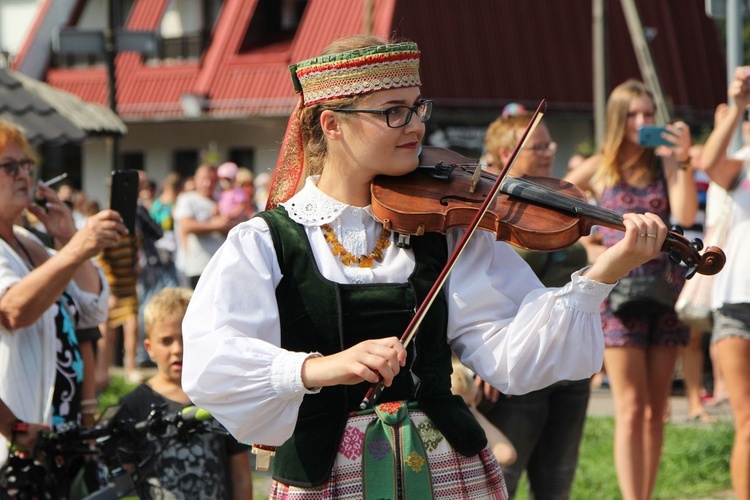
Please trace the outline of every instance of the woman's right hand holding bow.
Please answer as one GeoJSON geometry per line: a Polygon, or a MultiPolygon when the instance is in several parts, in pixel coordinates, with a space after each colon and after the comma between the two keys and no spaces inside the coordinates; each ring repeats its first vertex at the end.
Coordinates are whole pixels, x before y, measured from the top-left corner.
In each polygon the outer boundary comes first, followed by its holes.
{"type": "Polygon", "coordinates": [[[394,378],[405,364],[407,355],[406,351],[397,337],[389,337],[364,341],[336,354],[320,357],[311,357],[305,360],[302,369],[302,381],[307,388],[341,385],[354,385],[365,381],[376,384],[382,376],[384,386],[390,386],[394,378]]]}

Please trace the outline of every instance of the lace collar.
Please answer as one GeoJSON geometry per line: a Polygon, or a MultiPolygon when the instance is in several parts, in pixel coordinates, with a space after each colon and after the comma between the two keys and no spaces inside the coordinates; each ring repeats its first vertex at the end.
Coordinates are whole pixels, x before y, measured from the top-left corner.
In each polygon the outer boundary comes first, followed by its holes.
{"type": "MultiPolygon", "coordinates": [[[[340,217],[341,215],[349,206],[340,202],[333,198],[327,195],[317,188],[317,182],[320,176],[312,176],[307,178],[303,189],[288,200],[280,204],[286,209],[291,219],[296,222],[305,226],[313,226],[317,227],[323,224],[330,223],[340,217]]],[[[370,208],[367,207],[363,209],[370,214],[370,208]]]]}

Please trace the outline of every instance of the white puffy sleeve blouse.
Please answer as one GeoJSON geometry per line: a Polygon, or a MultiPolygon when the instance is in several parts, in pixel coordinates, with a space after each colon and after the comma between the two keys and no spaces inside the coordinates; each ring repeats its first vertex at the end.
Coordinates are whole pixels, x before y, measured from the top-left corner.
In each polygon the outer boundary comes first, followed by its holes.
{"type": "MultiPolygon", "coordinates": [[[[235,227],[201,276],[183,322],[184,354],[182,385],[194,404],[211,412],[240,442],[280,445],[292,435],[301,401],[308,391],[301,382],[301,364],[314,353],[284,351],[280,346],[280,325],[275,289],[282,278],[269,229],[263,220],[257,217],[235,227]]],[[[462,362],[505,394],[520,394],[539,389],[561,380],[580,380],[602,369],[604,343],[598,307],[613,286],[596,282],[574,273],[571,282],[561,288],[544,288],[528,266],[511,247],[480,230],[472,236],[444,286],[449,308],[448,340],[462,362]]],[[[368,269],[344,266],[332,253],[319,226],[328,222],[343,245],[354,255],[370,253],[382,230],[368,208],[345,206],[316,189],[314,179],[309,179],[304,189],[284,204],[292,219],[304,225],[317,265],[326,279],[340,283],[404,283],[414,268],[413,251],[392,244],[385,250],[383,261],[368,269]]],[[[463,229],[455,229],[446,235],[450,252],[461,238],[463,229]]]]}

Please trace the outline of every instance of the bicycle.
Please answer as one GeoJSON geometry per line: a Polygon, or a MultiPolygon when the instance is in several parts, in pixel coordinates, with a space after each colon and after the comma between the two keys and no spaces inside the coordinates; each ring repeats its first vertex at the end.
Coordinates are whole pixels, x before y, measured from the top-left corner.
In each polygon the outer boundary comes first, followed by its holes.
{"type": "Polygon", "coordinates": [[[194,432],[209,432],[226,435],[227,431],[212,424],[213,419],[207,411],[191,406],[176,412],[167,412],[167,405],[152,408],[146,419],[139,421],[117,419],[119,405],[105,409],[94,428],[84,429],[71,422],[57,427],[53,433],[39,435],[35,449],[28,459],[13,453],[0,472],[0,500],[46,499],[55,500],[101,500],[138,498],[136,491],[151,470],[156,458],[175,440],[187,441],[194,432]],[[135,442],[145,436],[152,436],[154,445],[154,451],[130,470],[124,466],[119,455],[123,444],[127,440],[135,442]]]}

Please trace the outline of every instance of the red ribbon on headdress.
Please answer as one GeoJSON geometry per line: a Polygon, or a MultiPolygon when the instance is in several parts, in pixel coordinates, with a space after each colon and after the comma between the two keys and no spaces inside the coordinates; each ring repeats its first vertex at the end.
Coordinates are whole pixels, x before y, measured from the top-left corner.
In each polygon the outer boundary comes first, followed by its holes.
{"type": "Polygon", "coordinates": [[[303,106],[303,97],[301,93],[298,102],[290,117],[282,144],[280,152],[272,179],[270,190],[266,205],[266,210],[273,209],[279,204],[287,200],[297,192],[304,169],[304,153],[301,130],[300,117],[303,106]]]}

